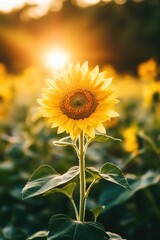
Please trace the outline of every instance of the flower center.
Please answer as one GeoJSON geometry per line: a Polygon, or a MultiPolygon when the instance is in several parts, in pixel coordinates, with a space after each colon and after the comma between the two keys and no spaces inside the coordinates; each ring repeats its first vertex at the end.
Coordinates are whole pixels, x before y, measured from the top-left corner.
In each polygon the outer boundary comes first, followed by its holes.
{"type": "Polygon", "coordinates": [[[70,118],[77,120],[87,118],[94,112],[98,104],[98,103],[95,97],[90,91],[83,89],[78,89],[67,93],[63,98],[63,99],[60,105],[62,112],[70,118]]]}

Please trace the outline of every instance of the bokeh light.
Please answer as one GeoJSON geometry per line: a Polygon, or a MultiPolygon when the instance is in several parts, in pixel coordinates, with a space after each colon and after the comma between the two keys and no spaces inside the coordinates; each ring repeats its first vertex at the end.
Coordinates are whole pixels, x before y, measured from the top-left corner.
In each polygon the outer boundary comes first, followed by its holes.
{"type": "Polygon", "coordinates": [[[7,12],[9,12],[13,10],[13,9],[17,9],[23,6],[25,2],[24,0],[7,0],[3,1],[4,0],[0,1],[0,11],[7,12]]]}
{"type": "Polygon", "coordinates": [[[62,68],[68,63],[70,58],[68,53],[64,51],[59,49],[54,49],[56,50],[53,50],[45,54],[44,59],[44,63],[46,67],[51,68],[58,69],[62,68]]]}
{"type": "Polygon", "coordinates": [[[86,7],[97,4],[101,1],[99,0],[77,0],[75,1],[78,6],[82,7],[86,7]]]}

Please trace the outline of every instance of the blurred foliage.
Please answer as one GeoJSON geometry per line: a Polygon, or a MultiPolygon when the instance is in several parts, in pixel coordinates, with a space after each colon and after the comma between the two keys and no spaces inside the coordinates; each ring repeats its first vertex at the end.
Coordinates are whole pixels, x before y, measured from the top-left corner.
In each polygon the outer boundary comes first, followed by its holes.
{"type": "MultiPolygon", "coordinates": [[[[107,133],[114,137],[122,139],[122,142],[108,140],[105,144],[97,142],[91,143],[87,153],[87,168],[92,166],[98,168],[107,161],[117,164],[123,171],[126,175],[130,184],[132,191],[127,192],[117,186],[102,180],[96,185],[93,188],[87,203],[87,220],[94,220],[94,215],[89,209],[102,205],[106,207],[98,218],[98,221],[104,225],[107,232],[115,232],[125,238],[131,240],[139,239],[156,240],[160,237],[159,231],[160,211],[160,113],[160,99],[159,78],[158,73],[159,65],[154,61],[155,68],[154,71],[150,71],[150,63],[154,60],[149,60],[138,67],[139,77],[136,78],[130,75],[123,75],[119,74],[110,66],[105,66],[108,71],[108,75],[113,75],[116,83],[119,88],[117,91],[121,102],[116,106],[120,114],[120,118],[116,120],[106,123],[107,133]],[[146,91],[148,91],[147,96],[150,95],[150,100],[146,102],[146,91]],[[155,83],[157,88],[150,87],[155,83]]],[[[78,162],[77,158],[72,148],[69,145],[63,148],[53,145],[53,141],[56,141],[65,135],[57,135],[37,113],[35,99],[41,87],[40,82],[36,87],[29,84],[33,76],[41,82],[39,76],[40,72],[33,68],[32,71],[26,71],[18,75],[12,75],[6,71],[1,74],[0,83],[3,88],[4,75],[8,83],[12,77],[15,81],[5,85],[6,89],[12,87],[12,91],[5,90],[11,95],[4,100],[5,91],[1,92],[1,110],[6,105],[5,101],[10,104],[0,116],[0,206],[0,226],[1,230],[0,235],[0,239],[5,240],[23,240],[39,231],[37,234],[37,239],[46,239],[44,234],[48,229],[48,221],[53,214],[60,213],[68,214],[74,218],[74,213],[71,204],[65,195],[58,193],[41,198],[38,196],[32,199],[22,200],[21,192],[31,173],[42,164],[48,164],[54,167],[56,171],[62,174],[78,162]],[[23,85],[25,87],[19,88],[19,82],[23,85]]],[[[75,197],[78,201],[78,192],[75,190],[75,197]]]]}

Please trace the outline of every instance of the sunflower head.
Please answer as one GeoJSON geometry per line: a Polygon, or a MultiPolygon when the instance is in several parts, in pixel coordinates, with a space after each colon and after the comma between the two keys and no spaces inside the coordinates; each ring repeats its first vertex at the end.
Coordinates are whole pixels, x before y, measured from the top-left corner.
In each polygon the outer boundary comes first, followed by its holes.
{"type": "Polygon", "coordinates": [[[37,100],[41,106],[39,109],[43,114],[43,116],[48,118],[49,122],[52,123],[52,127],[58,127],[58,133],[61,133],[65,131],[70,134],[71,138],[74,139],[78,137],[82,131],[87,135],[92,138],[95,136],[95,130],[96,130],[102,133],[106,131],[103,123],[110,120],[112,118],[118,116],[118,113],[113,110],[114,106],[118,101],[115,95],[114,89],[111,85],[112,79],[106,77],[106,72],[100,72],[97,65],[93,70],[89,70],[87,61],[82,66],[78,63],[75,65],[69,64],[68,68],[60,72],[53,72],[53,79],[47,79],[46,82],[48,86],[44,91],[42,98],[37,100]]]}

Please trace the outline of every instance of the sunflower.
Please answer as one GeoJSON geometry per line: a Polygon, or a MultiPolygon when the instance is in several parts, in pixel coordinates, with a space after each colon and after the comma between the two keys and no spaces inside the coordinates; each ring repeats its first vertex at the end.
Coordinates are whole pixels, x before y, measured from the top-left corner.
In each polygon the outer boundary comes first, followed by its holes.
{"type": "Polygon", "coordinates": [[[75,65],[69,64],[68,68],[60,72],[53,72],[53,79],[47,79],[46,81],[48,88],[44,89],[44,93],[42,98],[38,99],[38,103],[42,106],[38,108],[43,114],[43,116],[48,118],[49,122],[52,123],[52,128],[58,127],[58,133],[64,132],[69,133],[72,139],[77,138],[83,131],[88,137],[94,138],[95,134],[95,129],[101,133],[106,133],[106,130],[103,124],[104,122],[108,121],[112,118],[118,116],[118,113],[113,110],[114,105],[119,101],[116,98],[114,88],[110,85],[112,80],[111,78],[106,78],[106,72],[99,72],[99,67],[97,66],[91,71],[89,70],[87,61],[82,66],[78,63],[75,65]]]}
{"type": "Polygon", "coordinates": [[[12,96],[11,83],[5,79],[1,79],[0,77],[0,121],[4,119],[4,116],[5,118],[7,114],[12,100],[12,96]]]}

